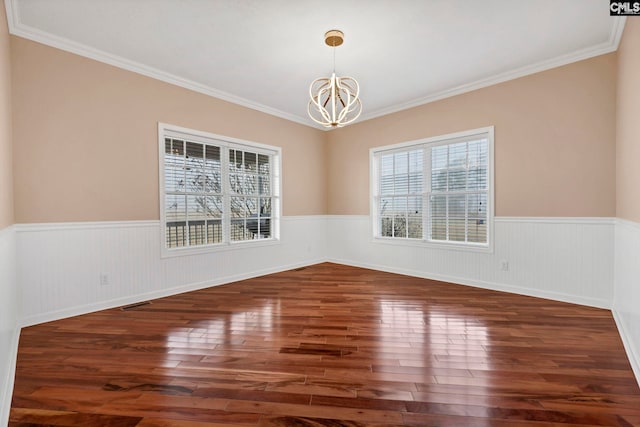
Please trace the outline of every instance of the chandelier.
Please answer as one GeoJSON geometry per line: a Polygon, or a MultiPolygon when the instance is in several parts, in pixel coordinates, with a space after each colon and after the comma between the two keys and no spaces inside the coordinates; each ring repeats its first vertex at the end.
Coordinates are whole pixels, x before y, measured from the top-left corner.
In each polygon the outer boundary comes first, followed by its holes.
{"type": "Polygon", "coordinates": [[[342,127],[356,120],[362,112],[362,105],[359,97],[359,86],[356,80],[350,77],[337,77],[335,71],[335,48],[343,43],[344,35],[341,30],[329,30],[325,35],[325,44],[333,48],[333,71],[331,77],[321,77],[312,82],[309,89],[310,95],[310,100],[308,104],[308,113],[311,119],[322,126],[329,128],[342,127]]]}

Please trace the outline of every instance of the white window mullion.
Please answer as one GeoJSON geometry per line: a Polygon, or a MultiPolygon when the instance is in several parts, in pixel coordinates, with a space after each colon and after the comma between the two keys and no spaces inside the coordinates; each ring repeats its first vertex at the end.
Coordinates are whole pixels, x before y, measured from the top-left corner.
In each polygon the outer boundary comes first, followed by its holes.
{"type": "Polygon", "coordinates": [[[184,185],[184,194],[183,194],[185,206],[185,238],[186,240],[184,246],[188,247],[190,243],[189,217],[189,210],[187,192],[186,160],[187,152],[186,154],[187,146],[187,141],[183,139],[182,144],[183,153],[182,160],[182,177],[184,185]]]}
{"type": "Polygon", "coordinates": [[[449,230],[450,228],[449,207],[449,196],[447,193],[444,197],[445,203],[445,240],[448,241],[450,240],[449,230]]]}
{"type": "Polygon", "coordinates": [[[374,236],[378,237],[382,236],[381,196],[382,191],[381,168],[382,163],[380,154],[375,154],[373,161],[374,166],[373,177],[375,184],[372,188],[374,199],[374,208],[372,213],[374,222],[374,236]]]}
{"type": "Polygon", "coordinates": [[[450,169],[449,171],[450,165],[450,150],[448,146],[447,151],[447,162],[446,171],[445,204],[445,240],[448,241],[450,240],[450,227],[449,206],[449,185],[450,169]]]}
{"type": "Polygon", "coordinates": [[[279,228],[281,212],[281,178],[280,157],[274,154],[270,156],[271,168],[270,172],[271,176],[271,191],[273,199],[272,200],[272,238],[279,238],[280,234],[280,228],[279,228]]]}
{"type": "MultiPolygon", "coordinates": [[[[402,237],[409,238],[409,197],[407,194],[404,198],[404,203],[405,209],[404,213],[405,229],[404,236],[402,237]]],[[[407,180],[409,180],[409,174],[407,174],[407,180]]],[[[408,194],[408,190],[407,193],[408,194]]]]}
{"type": "Polygon", "coordinates": [[[231,187],[229,179],[229,147],[221,147],[221,177],[222,181],[221,185],[223,209],[222,216],[222,239],[223,243],[228,244],[230,243],[230,199],[231,187]]]}
{"type": "Polygon", "coordinates": [[[469,217],[469,213],[468,208],[469,210],[468,199],[468,193],[466,193],[464,197],[465,208],[464,213],[465,217],[464,224],[465,230],[465,234],[464,241],[468,243],[468,237],[469,217]]]}
{"type": "Polygon", "coordinates": [[[280,193],[280,176],[281,172],[279,166],[279,160],[274,154],[271,158],[271,166],[272,198],[272,237],[279,238],[280,234],[279,223],[279,219],[281,214],[280,209],[281,206],[280,201],[281,194],[280,193]]]}
{"type": "Polygon", "coordinates": [[[422,221],[423,227],[423,240],[430,240],[432,236],[431,233],[431,163],[431,149],[425,146],[423,149],[423,193],[422,191],[423,209],[422,221]]]}

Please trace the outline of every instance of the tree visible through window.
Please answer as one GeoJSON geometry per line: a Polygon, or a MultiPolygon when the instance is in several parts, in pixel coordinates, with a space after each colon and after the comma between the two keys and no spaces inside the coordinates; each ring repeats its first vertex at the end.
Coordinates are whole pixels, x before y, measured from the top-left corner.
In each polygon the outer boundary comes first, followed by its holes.
{"type": "Polygon", "coordinates": [[[231,241],[248,240],[255,238],[270,238],[271,222],[271,198],[270,161],[269,156],[240,150],[229,150],[229,179],[231,192],[230,201],[231,223],[231,241]]]}
{"type": "Polygon", "coordinates": [[[376,237],[487,245],[489,240],[490,206],[491,197],[490,166],[493,128],[481,130],[377,149],[372,150],[374,186],[373,199],[375,224],[374,233],[376,237]]]}
{"type": "Polygon", "coordinates": [[[196,247],[242,241],[273,238],[277,218],[278,192],[276,178],[278,154],[260,147],[242,146],[225,141],[185,135],[160,127],[164,137],[164,153],[161,172],[164,185],[163,200],[164,239],[166,249],[196,247]]]}
{"type": "Polygon", "coordinates": [[[385,237],[422,238],[422,216],[423,212],[422,205],[423,181],[423,155],[422,150],[411,150],[384,155],[380,157],[380,206],[379,210],[381,223],[380,234],[385,237]]]}

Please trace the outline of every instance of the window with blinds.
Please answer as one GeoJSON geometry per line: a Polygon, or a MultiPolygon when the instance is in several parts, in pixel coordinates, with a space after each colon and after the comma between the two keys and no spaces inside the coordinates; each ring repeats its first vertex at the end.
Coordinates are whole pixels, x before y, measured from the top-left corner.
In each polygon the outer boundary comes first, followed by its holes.
{"type": "Polygon", "coordinates": [[[231,214],[231,241],[249,240],[255,238],[271,238],[271,208],[272,204],[271,187],[271,162],[268,155],[253,152],[231,149],[229,153],[230,210],[231,214]]]}
{"type": "Polygon", "coordinates": [[[163,242],[166,250],[213,247],[238,242],[277,239],[279,200],[279,149],[165,125],[159,125],[159,131],[162,152],[160,165],[161,181],[161,214],[163,226],[163,242]]]}
{"type": "Polygon", "coordinates": [[[486,128],[409,143],[372,149],[372,207],[375,237],[479,246],[490,246],[490,226],[492,222],[492,173],[493,127],[486,128]]]}
{"type": "Polygon", "coordinates": [[[379,201],[380,235],[384,237],[395,237],[417,239],[421,239],[423,235],[423,208],[423,168],[424,156],[422,150],[409,150],[381,155],[379,160],[380,164],[380,196],[379,201]]]}

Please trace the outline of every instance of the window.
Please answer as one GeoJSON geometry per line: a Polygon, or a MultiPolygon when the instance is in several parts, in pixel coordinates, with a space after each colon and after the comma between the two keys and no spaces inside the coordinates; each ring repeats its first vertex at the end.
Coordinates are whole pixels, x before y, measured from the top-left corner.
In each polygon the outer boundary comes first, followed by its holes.
{"type": "Polygon", "coordinates": [[[382,239],[412,241],[421,241],[480,247],[489,247],[493,210],[493,187],[492,170],[493,148],[493,127],[384,147],[371,150],[372,172],[372,207],[374,222],[374,237],[382,239]]]}
{"type": "Polygon", "coordinates": [[[196,131],[160,124],[159,129],[162,239],[165,254],[184,253],[186,249],[206,249],[240,242],[277,239],[279,227],[279,166],[280,152],[278,148],[218,136],[196,131]]]}

